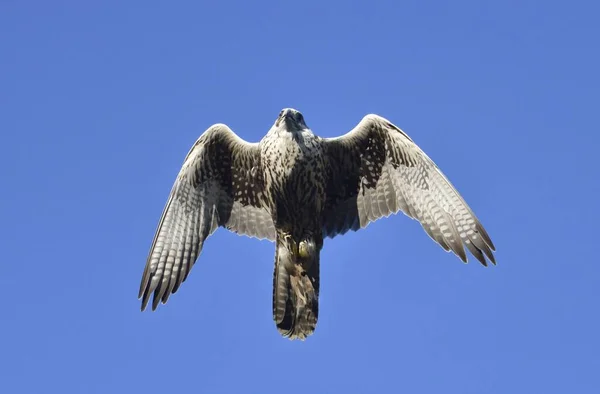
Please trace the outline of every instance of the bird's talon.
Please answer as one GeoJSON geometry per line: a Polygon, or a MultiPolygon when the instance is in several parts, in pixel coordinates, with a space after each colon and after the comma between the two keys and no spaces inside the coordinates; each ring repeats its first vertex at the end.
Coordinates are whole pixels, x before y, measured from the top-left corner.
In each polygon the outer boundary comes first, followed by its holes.
{"type": "Polygon", "coordinates": [[[301,241],[298,248],[298,254],[301,259],[307,259],[311,256],[309,256],[308,245],[306,241],[301,241]]]}

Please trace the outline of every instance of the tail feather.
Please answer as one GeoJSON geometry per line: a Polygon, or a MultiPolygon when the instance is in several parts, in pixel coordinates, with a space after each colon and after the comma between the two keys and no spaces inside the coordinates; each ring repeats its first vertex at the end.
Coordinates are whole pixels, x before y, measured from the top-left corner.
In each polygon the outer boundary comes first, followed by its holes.
{"type": "MultiPolygon", "coordinates": [[[[278,330],[282,335],[291,339],[304,339],[314,332],[318,317],[319,269],[319,247],[309,247],[299,252],[297,245],[293,240],[278,236],[277,240],[273,287],[273,314],[278,330]]],[[[315,242],[305,241],[301,248],[307,244],[314,246],[315,242]]]]}

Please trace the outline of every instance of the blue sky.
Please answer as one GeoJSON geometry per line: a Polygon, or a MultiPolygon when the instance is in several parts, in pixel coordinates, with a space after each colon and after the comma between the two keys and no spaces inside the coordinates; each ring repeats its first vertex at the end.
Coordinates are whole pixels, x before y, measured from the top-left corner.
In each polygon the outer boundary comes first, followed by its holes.
{"type": "Polygon", "coordinates": [[[0,284],[3,291],[0,367],[1,393],[129,393],[136,392],[279,393],[384,392],[431,393],[597,393],[600,382],[599,266],[595,248],[600,192],[598,170],[598,5],[594,2],[519,1],[389,2],[151,2],[13,1],[0,1],[0,129],[2,134],[0,228],[2,250],[0,284]],[[467,266],[432,242],[418,224],[401,214],[375,223],[364,230],[326,241],[322,254],[320,318],[316,333],[303,343],[280,338],[271,317],[273,245],[220,230],[211,237],[185,285],[157,312],[140,313],[136,296],[147,253],[166,197],[186,153],[198,136],[212,123],[225,122],[245,140],[259,141],[284,106],[299,109],[314,132],[324,137],[346,133],[367,113],[379,113],[405,130],[446,173],[481,219],[498,248],[498,267],[485,268],[472,261],[467,266]]]}

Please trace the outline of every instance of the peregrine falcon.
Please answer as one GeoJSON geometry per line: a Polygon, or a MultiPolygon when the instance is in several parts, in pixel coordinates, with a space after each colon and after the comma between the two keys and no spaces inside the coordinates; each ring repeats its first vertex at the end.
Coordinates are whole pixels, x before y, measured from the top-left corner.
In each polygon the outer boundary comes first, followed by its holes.
{"type": "Polygon", "coordinates": [[[200,254],[205,240],[220,226],[238,234],[276,242],[273,282],[273,316],[278,332],[291,339],[304,339],[314,332],[318,317],[320,252],[325,238],[364,228],[371,222],[399,211],[420,222],[427,234],[444,249],[455,253],[462,261],[467,262],[465,247],[485,267],[488,260],[495,265],[495,246],[474,213],[433,161],[399,128],[379,115],[367,115],[350,133],[334,138],[322,138],[312,133],[299,110],[283,109],[265,137],[259,143],[247,143],[224,124],[216,124],[207,129],[191,148],[175,181],[163,212],[148,256],[139,291],[142,312],[153,294],[152,311],[178,290],[200,254]]]}

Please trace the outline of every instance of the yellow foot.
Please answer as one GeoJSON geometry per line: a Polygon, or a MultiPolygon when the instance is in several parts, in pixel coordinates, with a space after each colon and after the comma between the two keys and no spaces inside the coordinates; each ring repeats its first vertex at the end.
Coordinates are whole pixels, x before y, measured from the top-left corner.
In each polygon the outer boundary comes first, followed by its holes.
{"type": "Polygon", "coordinates": [[[304,260],[309,258],[310,257],[310,253],[308,243],[305,241],[301,241],[299,245],[298,246],[298,254],[300,258],[304,260]]]}

